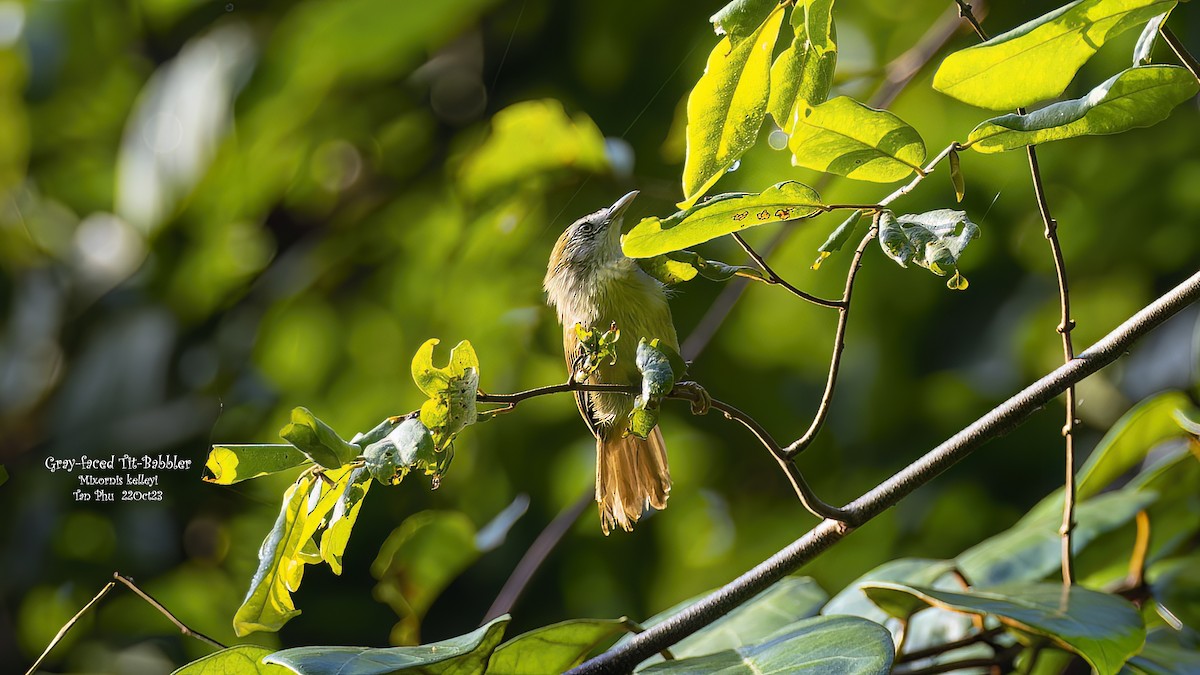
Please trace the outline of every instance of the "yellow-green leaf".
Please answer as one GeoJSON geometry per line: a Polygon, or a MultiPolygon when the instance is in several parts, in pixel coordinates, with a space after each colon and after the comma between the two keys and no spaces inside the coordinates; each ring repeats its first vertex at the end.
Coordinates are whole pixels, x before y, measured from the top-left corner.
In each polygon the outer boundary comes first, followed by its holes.
{"type": "Polygon", "coordinates": [[[349,474],[345,482],[338,499],[330,515],[328,524],[322,535],[320,542],[320,556],[330,567],[334,574],[340,575],[342,571],[342,558],[352,530],[355,524],[365,496],[371,485],[371,477],[366,467],[359,467],[349,474]]]}
{"type": "Polygon", "coordinates": [[[903,179],[915,171],[919,172],[926,155],[924,143],[917,131],[891,112],[872,109],[849,97],[841,96],[815,106],[805,106],[789,141],[794,165],[871,182],[891,182],[903,179]]]}
{"type": "Polygon", "coordinates": [[[810,217],[824,208],[817,192],[807,185],[792,181],[784,181],[758,194],[733,194],[720,196],[664,219],[653,217],[643,219],[622,238],[622,248],[626,256],[633,258],[646,258],[684,249],[724,235],[758,225],[810,217]]]}
{"type": "Polygon", "coordinates": [[[689,96],[687,106],[687,149],[683,174],[684,199],[679,208],[688,208],[695,204],[754,142],[766,113],[769,93],[769,80],[772,52],[782,21],[784,6],[776,7],[754,33],[735,45],[728,36],[722,39],[711,52],[704,72],[689,96]]]}
{"type": "Polygon", "coordinates": [[[792,133],[805,107],[820,104],[827,99],[831,87],[837,59],[836,33],[831,13],[833,0],[815,0],[793,8],[791,22],[794,33],[792,44],[777,57],[770,71],[771,86],[768,104],[768,109],[778,126],[786,133],[792,133]]]}
{"type": "Polygon", "coordinates": [[[281,430],[280,436],[296,447],[299,451],[316,463],[328,469],[335,469],[353,460],[361,454],[361,448],[345,441],[329,426],[317,418],[305,407],[297,407],[292,410],[290,423],[281,430]]]}
{"type": "Polygon", "coordinates": [[[308,458],[291,444],[243,444],[241,445],[213,445],[205,465],[206,473],[202,480],[215,484],[227,485],[300,466],[309,462],[308,458]]]}
{"type": "Polygon", "coordinates": [[[955,191],[956,201],[961,203],[965,195],[965,184],[961,169],[960,159],[957,150],[951,149],[948,156],[950,178],[955,191]]]}
{"type": "Polygon", "coordinates": [[[650,258],[636,259],[639,266],[647,273],[667,285],[673,285],[691,280],[699,276],[712,281],[727,281],[735,276],[764,278],[763,272],[753,267],[729,264],[719,261],[706,259],[692,251],[684,250],[671,252],[650,258]]]}
{"type": "Polygon", "coordinates": [[[1078,70],[1109,39],[1171,9],[1176,4],[1175,0],[1078,0],[985,42],[954,53],[945,59],[934,76],[933,85],[935,89],[972,105],[998,110],[1022,107],[1057,96],[1063,92],[1078,70]]]}
{"type": "Polygon", "coordinates": [[[467,426],[477,421],[476,397],[479,379],[479,365],[477,357],[470,342],[463,340],[452,349],[448,365],[444,367],[434,367],[432,361],[434,348],[440,341],[435,338],[425,341],[414,356],[411,368],[413,377],[418,387],[431,398],[421,407],[420,419],[433,435],[435,446],[439,451],[448,448],[456,434],[467,426]]]}
{"type": "Polygon", "coordinates": [[[1122,72],[1098,86],[1083,98],[1055,103],[1025,115],[1011,114],[987,120],[975,128],[968,137],[967,147],[982,153],[991,153],[1020,148],[1030,145],[1089,135],[1102,135],[1120,133],[1134,128],[1150,126],[1167,118],[1174,107],[1196,95],[1200,87],[1195,78],[1187,69],[1178,66],[1152,65],[1135,67],[1122,72]]]}
{"type": "Polygon", "coordinates": [[[233,623],[236,634],[240,637],[256,631],[277,631],[289,620],[301,612],[295,607],[285,580],[285,574],[303,543],[301,536],[307,514],[306,505],[314,477],[307,475],[285,491],[281,510],[274,526],[265,539],[259,551],[259,566],[252,580],[247,595],[235,614],[233,623]]]}
{"type": "Polygon", "coordinates": [[[236,645],[205,656],[174,671],[171,675],[290,675],[292,671],[278,665],[262,663],[262,658],[273,653],[273,650],[256,645],[236,645]]]}

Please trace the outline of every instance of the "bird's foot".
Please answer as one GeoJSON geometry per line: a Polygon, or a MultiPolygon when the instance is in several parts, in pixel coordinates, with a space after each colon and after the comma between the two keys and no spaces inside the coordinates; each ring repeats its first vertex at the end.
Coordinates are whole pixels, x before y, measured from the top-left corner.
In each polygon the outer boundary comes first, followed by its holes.
{"type": "Polygon", "coordinates": [[[708,413],[711,408],[711,397],[705,389],[698,383],[694,381],[684,381],[676,384],[674,394],[690,402],[692,414],[697,415],[704,415],[708,413]]]}

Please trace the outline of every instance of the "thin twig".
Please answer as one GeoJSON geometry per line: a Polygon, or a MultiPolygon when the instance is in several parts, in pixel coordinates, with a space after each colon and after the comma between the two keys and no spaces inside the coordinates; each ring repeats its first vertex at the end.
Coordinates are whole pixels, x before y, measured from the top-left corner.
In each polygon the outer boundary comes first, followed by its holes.
{"type": "Polygon", "coordinates": [[[710,403],[711,407],[720,411],[729,419],[737,421],[750,430],[775,459],[787,476],[803,506],[811,513],[821,518],[841,521],[853,526],[854,515],[842,509],[831,506],[817,497],[794,462],[789,458],[784,450],[755,419],[733,406],[714,399],[710,403]]]}
{"type": "Polygon", "coordinates": [[[510,612],[539,568],[573,525],[594,500],[593,490],[588,489],[577,500],[559,513],[537,537],[524,554],[486,613],[481,625],[486,624],[497,617],[510,612]]]}
{"type": "MultiPolygon", "coordinates": [[[[1200,298],[1200,271],[1132,316],[1070,362],[1060,366],[996,407],[925,455],[845,507],[866,522],[890,508],[989,441],[1007,434],[1069,387],[1112,363],[1125,354],[1133,343],[1200,298]]],[[[851,531],[844,523],[826,519],[795,541],[736,579],[618,647],[613,648],[570,671],[573,675],[628,672],[644,659],[715,621],[780,579],[796,570],[844,538],[851,531]]]]}
{"type": "Polygon", "coordinates": [[[812,295],[800,290],[789,283],[776,273],[756,251],[750,246],[740,234],[733,232],[732,237],[743,249],[747,254],[759,267],[765,273],[766,277],[753,277],[771,285],[778,285],[804,300],[819,306],[834,308],[840,308],[844,306],[843,302],[839,300],[828,300],[812,295]]]}
{"type": "Polygon", "coordinates": [[[540,396],[560,393],[575,392],[599,392],[622,393],[634,395],[640,393],[640,388],[632,385],[610,384],[603,383],[599,384],[568,382],[554,385],[550,385],[508,394],[486,394],[479,391],[476,396],[476,402],[484,403],[515,404],[528,399],[540,396]]]}
{"type": "Polygon", "coordinates": [[[114,571],[113,578],[123,584],[170,620],[180,631],[183,635],[195,638],[219,649],[225,649],[226,646],[204,634],[190,628],[176,617],[163,605],[136,585],[133,580],[114,571]]]}
{"type": "Polygon", "coordinates": [[[844,349],[851,300],[855,280],[862,263],[863,256],[868,245],[875,237],[878,231],[878,213],[870,228],[857,247],[848,271],[835,332],[834,343],[825,388],[816,413],[807,430],[803,435],[784,449],[783,455],[790,460],[810,445],[823,425],[830,409],[844,349]]]}
{"type": "Polygon", "coordinates": [[[1192,74],[1200,82],[1200,65],[1195,56],[1190,53],[1170,28],[1163,24],[1159,28],[1161,35],[1180,61],[1192,74]]]}
{"type": "Polygon", "coordinates": [[[905,653],[899,654],[895,660],[895,664],[918,661],[927,658],[949,652],[981,642],[987,642],[1005,631],[1005,627],[997,626],[957,640],[936,645],[926,648],[905,653]]]}
{"type": "Polygon", "coordinates": [[[115,582],[110,581],[82,608],[61,627],[42,653],[27,671],[25,675],[32,675],[40,666],[52,650],[62,639],[81,617],[113,589],[115,582]]]}
{"type": "MultiPolygon", "coordinates": [[[[1061,335],[1065,363],[1074,358],[1074,350],[1071,333],[1075,326],[1070,314],[1070,299],[1064,258],[1057,232],[1058,224],[1051,214],[1046,196],[1035,147],[1029,144],[1026,148],[1036,202],[1044,225],[1044,235],[1049,243],[1054,263],[1060,303],[1060,321],[1055,330],[1061,335]]],[[[1072,585],[1075,581],[1073,554],[1073,538],[1076,495],[1074,430],[1078,422],[1076,418],[1076,399],[1074,386],[1065,391],[1065,421],[1062,431],[1065,444],[1064,497],[1063,518],[1060,530],[1062,538],[1062,576],[1064,585],[1072,585]]],[[[971,25],[980,39],[987,42],[988,36],[964,0],[955,0],[960,9],[960,13],[971,25]]],[[[1017,108],[1017,114],[1026,114],[1025,108],[1017,108]]]]}

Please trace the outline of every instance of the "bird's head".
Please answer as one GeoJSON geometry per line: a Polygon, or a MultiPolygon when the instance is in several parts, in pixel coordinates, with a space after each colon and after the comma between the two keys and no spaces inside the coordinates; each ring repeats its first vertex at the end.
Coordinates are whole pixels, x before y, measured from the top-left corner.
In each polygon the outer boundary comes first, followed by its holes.
{"type": "Polygon", "coordinates": [[[569,226],[558,239],[551,257],[549,267],[551,272],[564,266],[598,266],[606,264],[623,257],[620,245],[620,240],[624,214],[634,199],[638,195],[638,191],[632,191],[619,199],[612,205],[580,218],[569,226]]]}

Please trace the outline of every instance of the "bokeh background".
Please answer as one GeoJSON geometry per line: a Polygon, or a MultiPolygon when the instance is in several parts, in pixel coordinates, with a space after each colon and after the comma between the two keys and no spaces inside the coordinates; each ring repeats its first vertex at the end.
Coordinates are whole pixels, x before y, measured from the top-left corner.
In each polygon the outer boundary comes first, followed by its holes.
{"type": "MultiPolygon", "coordinates": [[[[411,355],[427,337],[472,341],[480,357],[483,389],[496,393],[558,382],[565,376],[558,328],[539,288],[550,246],[567,223],[637,188],[633,217],[669,214],[680,197],[684,100],[716,39],[706,19],[721,2],[494,0],[395,1],[3,0],[0,7],[0,457],[10,477],[0,491],[0,671],[22,670],[115,570],[132,576],[191,626],[224,642],[290,475],[220,487],[204,484],[199,470],[211,442],[274,442],[293,405],[305,405],[346,436],[421,404],[408,372],[411,355]],[[165,502],[74,503],[75,476],[45,470],[45,457],[172,454],[194,461],[192,472],[162,472],[165,502]]],[[[834,503],[852,499],[1061,361],[1053,271],[1022,154],[967,155],[965,208],[983,232],[962,261],[971,288],[957,293],[922,269],[900,269],[872,246],[856,290],[843,372],[828,425],[800,463],[819,493],[834,503]]],[[[773,462],[736,424],[669,406],[663,420],[675,483],[669,509],[606,539],[590,507],[547,561],[514,611],[513,633],[570,617],[643,617],[731,579],[813,526],[773,462]]],[[[370,492],[338,577],[313,566],[295,600],[304,613],[262,644],[387,644],[397,615],[374,597],[370,565],[388,534],[409,516],[432,509],[459,513],[480,529],[526,494],[528,510],[433,603],[420,632],[427,642],[474,629],[520,557],[545,525],[591,487],[594,450],[568,396],[539,398],[460,435],[453,467],[435,492],[421,476],[370,492]]],[[[1047,146],[1041,153],[1051,206],[1060,222],[1081,348],[1193,271],[1200,254],[1200,129],[1194,100],[1153,129],[1047,146]]],[[[1060,480],[1062,407],[1058,402],[867,526],[804,570],[831,592],[880,562],[902,555],[949,556],[1007,526],[1060,480]]],[[[750,288],[692,368],[714,396],[750,411],[782,440],[797,437],[807,426],[823,385],[835,316],[763,285],[750,288]]],[[[164,672],[209,651],[120,588],[71,632],[47,665],[57,672],[164,672]]],[[[1150,336],[1119,364],[1079,387],[1084,449],[1134,401],[1169,386],[1195,390],[1197,312],[1190,309],[1150,336]]],[[[919,41],[952,2],[867,0],[838,6],[838,91],[865,99],[879,86],[887,64],[919,41]]],[[[796,223],[770,262],[796,285],[829,298],[841,292],[848,252],[809,268],[837,215],[796,223]]],[[[892,106],[924,135],[931,155],[987,116],[930,90],[938,55],[892,106]]],[[[716,189],[758,191],[780,180],[816,181],[763,140],[716,189]]],[[[1129,64],[1136,31],[1104,47],[1067,92],[1076,97],[1129,64]]],[[[672,301],[680,337],[692,332],[722,287],[693,280],[672,301]]],[[[954,206],[951,183],[938,173],[896,207],[911,212],[954,206]]],[[[1020,2],[994,7],[985,22],[997,33],[1047,11],[1054,2],[1020,2]]],[[[828,201],[874,202],[893,188],[835,180],[823,193],[828,201]]],[[[1183,4],[1170,22],[1194,51],[1200,51],[1200,10],[1183,4]]],[[[742,262],[734,246],[718,241],[701,248],[710,257],[742,262]]],[[[973,43],[960,31],[947,48],[973,43]]],[[[775,233],[749,232],[757,245],[775,233]]]]}

